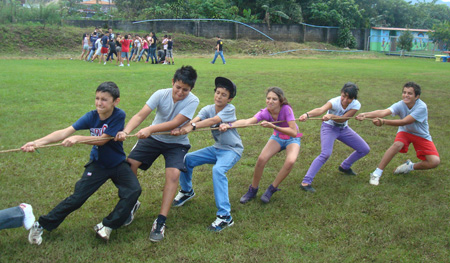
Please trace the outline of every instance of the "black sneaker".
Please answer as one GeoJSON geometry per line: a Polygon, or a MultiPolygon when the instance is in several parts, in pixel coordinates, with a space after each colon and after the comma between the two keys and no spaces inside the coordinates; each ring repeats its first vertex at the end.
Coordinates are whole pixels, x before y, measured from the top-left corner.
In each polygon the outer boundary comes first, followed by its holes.
{"type": "Polygon", "coordinates": [[[195,193],[193,189],[192,188],[190,192],[186,192],[181,190],[179,192],[173,201],[172,206],[177,207],[182,206],[185,202],[189,200],[195,196],[195,193]]]}
{"type": "Polygon", "coordinates": [[[357,175],[351,168],[345,169],[340,166],[339,165],[338,170],[346,175],[357,175]]]}
{"type": "Polygon", "coordinates": [[[301,189],[307,192],[315,193],[317,191],[309,184],[305,186],[304,187],[301,183],[300,185],[301,189]]]}
{"type": "Polygon", "coordinates": [[[158,242],[163,240],[164,238],[165,227],[165,223],[158,223],[156,218],[153,224],[149,239],[153,242],[158,242]]]}
{"type": "Polygon", "coordinates": [[[226,228],[227,227],[231,226],[235,223],[234,222],[231,216],[217,216],[215,221],[208,227],[208,231],[209,230],[213,232],[219,232],[226,228]]]}

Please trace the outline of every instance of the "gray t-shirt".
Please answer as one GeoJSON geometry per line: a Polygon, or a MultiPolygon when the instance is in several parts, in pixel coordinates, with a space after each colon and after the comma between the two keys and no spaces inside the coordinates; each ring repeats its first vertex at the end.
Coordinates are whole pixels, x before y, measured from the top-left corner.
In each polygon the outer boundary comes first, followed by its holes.
{"type": "MultiPolygon", "coordinates": [[[[331,114],[338,116],[342,116],[347,112],[350,110],[354,109],[358,110],[362,107],[359,101],[355,99],[344,109],[342,106],[341,101],[341,97],[339,96],[327,101],[332,104],[332,108],[326,113],[331,114]]],[[[331,125],[336,126],[335,123],[339,126],[344,125],[342,126],[346,126],[348,125],[348,121],[346,121],[342,123],[337,123],[333,120],[329,120],[325,122],[331,125]]]]}
{"type": "MultiPolygon", "coordinates": [[[[211,131],[214,139],[216,143],[214,145],[215,148],[226,150],[231,150],[235,152],[240,156],[242,155],[244,147],[243,146],[242,141],[236,129],[228,129],[227,131],[223,132],[216,130],[211,131]]],[[[197,116],[202,120],[212,118],[217,115],[221,118],[221,123],[225,123],[232,122],[236,121],[235,107],[231,104],[227,104],[219,113],[216,113],[214,104],[208,105],[202,108],[197,116]]],[[[221,124],[219,123],[211,128],[217,127],[221,124]]]]}
{"type": "MultiPolygon", "coordinates": [[[[172,87],[167,89],[162,89],[155,92],[149,99],[146,103],[152,110],[156,110],[156,115],[152,123],[154,125],[170,121],[174,119],[178,114],[181,114],[189,119],[189,120],[179,126],[180,127],[193,118],[197,107],[199,103],[199,99],[191,92],[189,94],[186,98],[178,102],[174,103],[172,96],[172,87]]],[[[176,143],[180,144],[189,145],[189,140],[187,135],[176,136],[166,135],[150,135],[155,139],[162,142],[169,143],[176,143]]]]}
{"type": "Polygon", "coordinates": [[[398,115],[402,119],[409,115],[411,115],[416,121],[408,125],[400,126],[399,125],[398,132],[403,131],[423,138],[432,141],[432,138],[429,132],[428,117],[428,113],[427,106],[421,99],[417,99],[413,107],[410,110],[407,106],[403,101],[399,101],[388,108],[392,113],[392,116],[398,115]]]}

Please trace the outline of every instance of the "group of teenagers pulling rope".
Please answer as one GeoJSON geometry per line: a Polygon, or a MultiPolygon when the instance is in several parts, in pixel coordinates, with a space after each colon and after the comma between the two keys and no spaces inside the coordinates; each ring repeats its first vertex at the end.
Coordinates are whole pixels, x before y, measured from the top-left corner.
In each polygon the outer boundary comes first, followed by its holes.
{"type": "MultiPolygon", "coordinates": [[[[125,112],[117,107],[120,101],[120,90],[114,82],[104,82],[96,88],[95,103],[96,109],[87,113],[70,126],[33,141],[27,143],[20,148],[1,152],[17,151],[34,152],[39,148],[51,146],[70,146],[80,143],[93,145],[88,162],[81,178],[76,184],[73,194],[61,202],[52,210],[35,221],[31,206],[24,204],[20,207],[10,208],[0,211],[0,226],[18,227],[20,219],[29,231],[28,241],[33,244],[41,244],[44,229],[50,231],[58,227],[68,215],[80,207],[102,185],[109,179],[116,185],[120,199],[113,211],[94,227],[98,236],[108,241],[113,230],[131,224],[141,203],[137,200],[142,192],[137,176],[138,169],[147,170],[161,154],[165,159],[165,182],[160,211],[152,226],[149,239],[154,242],[163,241],[168,212],[172,206],[179,207],[195,196],[192,181],[193,168],[205,164],[213,164],[212,177],[217,211],[215,220],[208,226],[208,230],[218,232],[234,224],[229,198],[227,173],[241,158],[244,148],[236,128],[258,126],[273,129],[273,133],[259,155],[254,169],[253,178],[248,190],[239,200],[243,205],[257,196],[259,185],[266,163],[278,152],[286,150],[286,157],[282,168],[260,198],[262,202],[268,203],[275,192],[279,191],[278,187],[291,171],[299,154],[301,136],[293,110],[281,89],[277,87],[268,88],[266,92],[266,107],[250,118],[237,120],[234,106],[230,103],[236,95],[236,85],[229,79],[220,76],[215,79],[214,104],[205,106],[194,116],[200,100],[192,93],[197,77],[195,69],[190,66],[184,66],[175,71],[172,81],[172,88],[162,89],[152,94],[142,109],[125,124],[125,112]],[[190,145],[187,133],[203,130],[210,131],[215,141],[214,145],[189,153],[190,145]],[[123,141],[133,136],[139,139],[127,158],[123,149],[123,141]],[[151,125],[131,134],[153,111],[157,111],[151,125]],[[72,135],[76,130],[90,129],[90,136],[72,135]],[[14,225],[6,216],[19,212],[14,225]],[[181,188],[177,195],[178,184],[181,188]]],[[[321,152],[311,164],[300,186],[305,191],[313,193],[317,191],[312,186],[313,179],[332,153],[334,141],[339,140],[355,150],[339,165],[338,170],[347,175],[357,175],[350,166],[369,153],[370,148],[363,138],[348,126],[348,119],[371,120],[375,126],[391,125],[399,127],[394,143],[385,153],[378,166],[370,175],[370,184],[377,186],[384,169],[398,152],[406,153],[410,144],[414,145],[419,162],[413,163],[409,160],[397,167],[393,173],[397,174],[437,167],[441,160],[429,133],[427,105],[420,99],[421,87],[412,81],[402,86],[402,99],[386,109],[363,113],[355,116],[361,105],[357,98],[359,88],[353,83],[347,82],[340,91],[340,95],[329,100],[323,106],[307,111],[299,117],[297,121],[321,120],[321,152]],[[382,119],[389,115],[398,115],[400,119],[382,119]]]]}

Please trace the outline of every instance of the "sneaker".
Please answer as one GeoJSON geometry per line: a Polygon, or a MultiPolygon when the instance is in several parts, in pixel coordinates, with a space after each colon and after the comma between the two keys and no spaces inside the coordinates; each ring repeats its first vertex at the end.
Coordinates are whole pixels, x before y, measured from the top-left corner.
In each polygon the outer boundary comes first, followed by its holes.
{"type": "Polygon", "coordinates": [[[127,64],[128,68],[130,65],[131,64],[127,64]]]}
{"type": "Polygon", "coordinates": [[[249,187],[249,191],[240,198],[240,203],[244,204],[248,202],[252,199],[255,198],[258,191],[259,187],[257,188],[253,188],[251,184],[249,187]]]}
{"type": "Polygon", "coordinates": [[[215,63],[211,61],[210,63],[213,64],[215,63]]]}
{"type": "Polygon", "coordinates": [[[124,64],[120,64],[119,67],[124,67],[124,64]]]}
{"type": "Polygon", "coordinates": [[[351,168],[345,169],[340,166],[339,165],[338,170],[346,175],[357,175],[351,168]]]}
{"type": "Polygon", "coordinates": [[[133,207],[131,211],[131,214],[130,215],[123,225],[123,226],[127,226],[131,224],[132,223],[134,219],[138,209],[139,209],[141,204],[140,201],[137,201],[133,207]]]}
{"type": "Polygon", "coordinates": [[[305,191],[307,192],[314,193],[317,191],[310,185],[312,184],[309,184],[305,186],[301,184],[300,183],[300,188],[305,191]]]}
{"type": "Polygon", "coordinates": [[[104,65],[106,65],[106,62],[104,62],[104,65]]]}
{"type": "Polygon", "coordinates": [[[109,241],[110,235],[112,231],[112,228],[105,226],[102,223],[102,222],[93,227],[99,237],[106,241],[109,241]]]}
{"type": "Polygon", "coordinates": [[[408,159],[406,162],[399,166],[395,169],[394,174],[406,174],[410,172],[411,170],[410,165],[411,167],[411,160],[408,159]]]}
{"type": "Polygon", "coordinates": [[[43,229],[40,225],[38,221],[36,221],[31,228],[28,237],[28,241],[29,239],[30,244],[35,244],[39,245],[42,243],[42,239],[43,229]]]}
{"type": "Polygon", "coordinates": [[[187,192],[180,190],[179,192],[173,201],[172,206],[177,207],[182,206],[185,202],[189,200],[195,196],[195,193],[193,189],[190,190],[192,191],[187,192]]]}
{"type": "Polygon", "coordinates": [[[153,242],[158,242],[163,240],[164,238],[165,227],[165,223],[158,223],[156,218],[153,224],[149,239],[153,242]]]}
{"type": "Polygon", "coordinates": [[[280,189],[273,187],[272,183],[267,189],[263,195],[261,197],[261,201],[265,202],[263,203],[268,203],[270,200],[272,196],[275,192],[280,190],[280,189]]]}
{"type": "Polygon", "coordinates": [[[379,185],[379,182],[380,176],[377,176],[372,173],[370,175],[370,179],[369,183],[372,185],[376,185],[375,186],[379,185]]]}
{"type": "Polygon", "coordinates": [[[218,232],[219,232],[226,228],[227,227],[231,226],[235,223],[234,222],[231,216],[217,216],[216,219],[208,228],[209,231],[218,232]]]}
{"type": "Polygon", "coordinates": [[[25,203],[21,203],[19,206],[24,212],[24,218],[23,223],[24,227],[26,230],[30,230],[33,225],[35,221],[35,217],[33,213],[33,210],[31,205],[25,203]]]}

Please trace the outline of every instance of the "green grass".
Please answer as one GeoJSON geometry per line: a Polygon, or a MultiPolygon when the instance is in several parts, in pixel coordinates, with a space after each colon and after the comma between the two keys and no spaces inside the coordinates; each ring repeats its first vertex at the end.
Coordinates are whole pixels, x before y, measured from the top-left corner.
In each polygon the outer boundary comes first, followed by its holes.
{"type": "MultiPolygon", "coordinates": [[[[0,262],[143,262],[360,262],[446,262],[449,258],[449,149],[448,98],[449,63],[436,63],[430,59],[402,58],[370,59],[328,55],[308,59],[277,58],[243,59],[227,57],[227,65],[209,65],[210,58],[179,58],[176,66],[137,64],[122,68],[72,60],[0,60],[0,124],[0,150],[17,148],[29,141],[70,125],[86,112],[94,108],[95,89],[102,81],[115,81],[121,89],[120,107],[127,112],[127,120],[141,108],[152,93],[158,89],[170,87],[174,71],[181,65],[192,65],[197,69],[199,77],[193,92],[200,98],[199,108],[212,103],[214,76],[230,77],[238,86],[237,96],[232,103],[236,106],[238,118],[249,118],[265,105],[265,90],[272,85],[284,89],[297,117],[306,111],[322,105],[329,99],[337,95],[345,82],[352,81],[359,85],[362,111],[382,109],[401,99],[401,86],[408,81],[415,81],[422,86],[422,98],[428,105],[431,134],[441,156],[441,165],[434,170],[413,172],[407,175],[394,176],[389,172],[407,158],[417,161],[412,145],[408,154],[397,155],[389,165],[377,188],[368,184],[369,174],[374,170],[386,149],[392,144],[396,131],[394,127],[375,127],[369,122],[350,121],[350,126],[366,140],[371,148],[371,153],[352,167],[360,174],[353,178],[337,173],[337,167],[352,150],[339,142],[335,142],[334,153],[314,179],[315,195],[300,191],[299,184],[313,160],[320,152],[319,120],[298,124],[304,135],[298,160],[293,170],[267,206],[257,199],[243,206],[238,202],[250,184],[256,159],[271,133],[269,129],[254,127],[239,130],[245,146],[243,157],[228,174],[230,198],[235,225],[218,234],[207,232],[206,227],[216,218],[210,165],[198,167],[194,173],[194,185],[197,196],[183,207],[171,209],[167,223],[165,241],[156,244],[148,240],[151,224],[159,212],[164,181],[164,163],[160,158],[149,171],[138,173],[143,190],[140,200],[142,204],[134,224],[113,232],[108,245],[96,238],[92,227],[111,211],[117,201],[117,190],[111,182],[106,183],[81,208],[70,215],[60,227],[50,233],[45,232],[42,246],[32,246],[28,244],[26,231],[22,228],[0,231],[0,262]]],[[[0,154],[0,209],[26,202],[32,203],[36,215],[45,214],[71,193],[88,159],[90,146],[77,145],[70,148],[57,147],[41,149],[39,154],[14,153],[0,154]]],[[[286,153],[282,152],[268,162],[261,183],[261,195],[282,165],[286,153]]],[[[214,144],[213,139],[207,131],[189,135],[193,150],[214,144]]],[[[130,151],[136,139],[130,139],[124,143],[126,154],[130,151]]]]}

